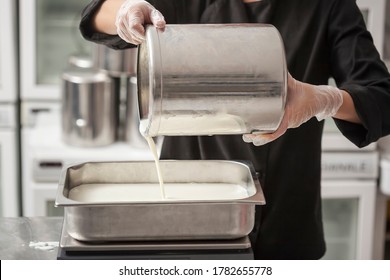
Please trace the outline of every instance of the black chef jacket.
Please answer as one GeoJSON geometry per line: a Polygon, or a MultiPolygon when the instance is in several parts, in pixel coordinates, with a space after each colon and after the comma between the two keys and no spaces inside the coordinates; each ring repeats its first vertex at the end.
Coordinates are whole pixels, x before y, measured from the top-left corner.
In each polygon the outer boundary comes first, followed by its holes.
{"type": "MultiPolygon", "coordinates": [[[[363,124],[358,125],[336,119],[336,123],[341,132],[357,146],[363,147],[390,133],[390,80],[388,71],[381,61],[358,8],[354,0],[267,0],[246,4],[239,0],[156,0],[150,2],[164,15],[167,23],[244,23],[251,22],[268,23],[273,25],[280,31],[285,47],[288,69],[292,76],[301,81],[316,85],[327,84],[329,77],[333,77],[338,86],[351,94],[358,114],[363,124]]],[[[226,159],[251,161],[259,175],[267,203],[256,210],[256,225],[251,237],[256,259],[317,259],[323,256],[325,249],[321,212],[320,180],[321,176],[321,139],[323,124],[314,118],[297,128],[289,130],[281,137],[272,143],[259,147],[243,142],[241,135],[225,136],[180,137],[166,137],[162,149],[161,159],[226,159]]],[[[83,11],[80,29],[86,39],[118,49],[133,47],[116,36],[97,33],[92,28],[91,17],[104,0],[94,0],[83,11]]]]}

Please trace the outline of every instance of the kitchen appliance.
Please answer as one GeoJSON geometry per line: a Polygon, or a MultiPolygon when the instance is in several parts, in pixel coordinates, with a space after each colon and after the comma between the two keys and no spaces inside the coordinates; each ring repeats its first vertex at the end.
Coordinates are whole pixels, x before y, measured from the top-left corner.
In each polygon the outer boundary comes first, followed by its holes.
{"type": "MultiPolygon", "coordinates": [[[[33,0],[19,3],[19,19],[20,76],[20,108],[21,164],[22,202],[22,214],[26,216],[36,216],[59,215],[63,214],[53,207],[56,188],[52,180],[58,181],[56,169],[67,162],[71,162],[88,158],[103,158],[111,153],[120,157],[121,153],[125,157],[130,152],[118,144],[112,149],[92,149],[87,151],[66,145],[61,140],[61,121],[59,117],[61,113],[61,73],[71,65],[80,68],[90,68],[93,44],[83,39],[78,29],[81,10],[91,1],[87,0],[33,0]],[[82,63],[81,57],[86,58],[87,66],[82,63]],[[55,118],[50,119],[54,114],[55,118]]],[[[7,1],[18,2],[12,0],[7,1]]]]}
{"type": "Polygon", "coordinates": [[[380,188],[384,195],[390,196],[390,154],[388,153],[382,155],[380,163],[381,169],[381,177],[380,188]]]}
{"type": "Polygon", "coordinates": [[[75,69],[64,72],[62,76],[63,83],[62,90],[62,138],[66,144],[84,147],[102,146],[111,144],[115,142],[117,138],[117,131],[119,123],[119,91],[116,90],[115,81],[101,71],[90,69],[75,69]]]}
{"type": "Polygon", "coordinates": [[[377,210],[381,202],[378,198],[378,172],[379,166],[378,161],[379,155],[376,142],[362,149],[356,147],[340,133],[332,119],[326,119],[322,143],[322,207],[325,236],[327,251],[323,259],[375,259],[380,258],[379,245],[381,239],[377,235],[381,228],[381,221],[376,217],[381,213],[377,210]]]}
{"type": "Polygon", "coordinates": [[[19,194],[19,160],[18,141],[19,137],[18,128],[18,105],[17,101],[18,97],[17,86],[17,59],[16,55],[17,45],[17,41],[16,4],[14,0],[4,0],[0,2],[0,98],[0,217],[11,217],[18,216],[20,211],[19,194]]]}
{"type": "Polygon", "coordinates": [[[276,130],[283,115],[287,89],[287,74],[284,47],[279,33],[276,28],[270,25],[254,24],[235,25],[201,24],[203,25],[167,25],[163,31],[151,26],[146,27],[146,41],[139,46],[137,76],[139,106],[141,122],[141,134],[149,136],[168,135],[196,135],[239,134],[253,132],[268,132],[276,130]],[[199,43],[207,47],[199,48],[199,43]]]}
{"type": "MultiPolygon", "coordinates": [[[[325,237],[328,249],[324,259],[383,259],[384,252],[386,200],[378,188],[378,180],[382,180],[379,171],[380,148],[383,140],[372,144],[362,149],[358,149],[343,136],[336,127],[332,119],[328,119],[325,123],[323,138],[323,155],[322,164],[323,176],[322,180],[323,214],[325,237]]],[[[367,0],[357,0],[356,2],[362,12],[366,24],[373,37],[374,43],[381,56],[383,52],[385,8],[386,0],[371,1],[367,0]]],[[[334,81],[330,83],[335,85],[334,81]]]]}
{"type": "Polygon", "coordinates": [[[81,11],[90,1],[88,0],[30,0],[19,4],[20,46],[20,82],[21,100],[25,102],[34,101],[44,101],[59,102],[61,99],[61,74],[66,67],[69,56],[81,56],[92,57],[92,48],[93,44],[83,39],[78,29],[81,11]]]}
{"type": "Polygon", "coordinates": [[[19,215],[19,209],[20,205],[19,200],[19,175],[18,168],[19,164],[18,155],[18,136],[16,120],[17,118],[17,112],[14,104],[0,104],[0,217],[14,217],[19,215]]]}
{"type": "Polygon", "coordinates": [[[110,145],[98,147],[83,148],[69,145],[63,142],[61,127],[61,74],[71,69],[91,69],[91,65],[95,44],[88,42],[81,37],[78,27],[81,10],[91,1],[87,0],[31,0],[19,5],[20,47],[20,59],[21,71],[20,75],[21,105],[21,171],[23,215],[28,216],[59,216],[63,215],[62,209],[53,207],[60,173],[63,167],[67,164],[82,162],[86,160],[153,160],[147,145],[133,145],[122,138],[110,145]]]}
{"type": "Polygon", "coordinates": [[[384,36],[385,21],[386,15],[386,10],[385,8],[387,0],[378,0],[374,1],[370,0],[357,0],[356,2],[360,9],[362,13],[366,23],[367,27],[371,34],[373,38],[374,43],[381,57],[383,57],[383,47],[385,39],[384,36]]]}

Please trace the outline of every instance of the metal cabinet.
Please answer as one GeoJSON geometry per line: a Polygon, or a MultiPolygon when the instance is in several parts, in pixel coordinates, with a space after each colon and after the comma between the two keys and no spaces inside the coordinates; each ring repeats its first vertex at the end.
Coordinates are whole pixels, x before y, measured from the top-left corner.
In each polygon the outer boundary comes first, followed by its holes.
{"type": "Polygon", "coordinates": [[[328,249],[323,259],[373,259],[374,233],[375,207],[377,185],[375,180],[355,180],[330,180],[324,181],[322,185],[323,209],[323,218],[326,244],[328,249]]]}
{"type": "Polygon", "coordinates": [[[383,54],[384,38],[385,18],[385,12],[386,0],[356,0],[357,3],[364,16],[367,26],[371,33],[373,37],[374,43],[378,50],[381,55],[383,54]]]}
{"type": "Polygon", "coordinates": [[[60,101],[60,77],[62,72],[67,65],[70,55],[81,56],[91,56],[92,44],[82,38],[78,29],[80,18],[82,8],[86,6],[89,0],[21,0],[19,5],[20,21],[21,83],[21,99],[24,101],[45,100],[60,101]]]}
{"type": "MultiPolygon", "coordinates": [[[[381,258],[381,252],[383,245],[383,215],[382,210],[383,200],[378,190],[379,168],[379,160],[378,145],[374,143],[362,149],[358,149],[341,134],[331,119],[326,121],[323,138],[322,177],[323,218],[327,252],[323,259],[370,259],[381,258]]],[[[382,56],[384,39],[384,31],[385,9],[386,0],[356,0],[358,5],[362,12],[368,28],[371,33],[378,51],[382,56]]]]}
{"type": "Polygon", "coordinates": [[[2,0],[0,3],[0,217],[5,216],[17,216],[19,213],[19,205],[18,194],[19,188],[18,177],[18,150],[17,107],[17,63],[16,52],[17,48],[16,27],[16,4],[14,0],[2,0]]]}
{"type": "Polygon", "coordinates": [[[16,91],[16,79],[17,81],[16,72],[16,54],[17,46],[16,29],[15,2],[14,0],[2,0],[0,3],[0,104],[7,103],[13,103],[17,100],[16,91]]]}

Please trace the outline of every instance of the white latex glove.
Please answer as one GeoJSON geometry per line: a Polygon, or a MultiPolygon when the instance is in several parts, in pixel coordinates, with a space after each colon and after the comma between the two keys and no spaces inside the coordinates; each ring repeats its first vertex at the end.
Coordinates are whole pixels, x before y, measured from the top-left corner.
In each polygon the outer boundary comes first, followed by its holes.
{"type": "Polygon", "coordinates": [[[152,24],[156,27],[161,29],[165,27],[165,21],[163,15],[149,3],[147,1],[139,0],[126,0],[121,6],[117,13],[115,25],[116,25],[118,35],[124,40],[129,43],[137,45],[141,44],[145,39],[145,33],[144,24],[152,24]]]}
{"type": "Polygon", "coordinates": [[[325,118],[334,116],[342,104],[343,102],[342,92],[336,87],[323,85],[317,86],[301,82],[296,80],[288,73],[288,91],[284,115],[280,125],[275,132],[267,134],[243,134],[243,140],[248,143],[252,143],[257,146],[263,145],[272,141],[278,138],[284,134],[288,128],[295,128],[308,121],[313,117],[316,117],[319,121],[325,119],[325,118]]]}

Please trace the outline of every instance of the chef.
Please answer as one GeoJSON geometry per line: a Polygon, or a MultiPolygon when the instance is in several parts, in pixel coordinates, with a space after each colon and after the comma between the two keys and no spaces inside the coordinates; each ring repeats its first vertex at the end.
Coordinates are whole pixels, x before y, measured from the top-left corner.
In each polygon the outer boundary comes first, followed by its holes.
{"type": "Polygon", "coordinates": [[[361,13],[354,0],[157,0],[153,1],[133,0],[92,0],[83,10],[80,28],[83,36],[88,40],[117,49],[130,48],[144,42],[144,24],[152,24],[159,28],[164,28],[165,24],[210,23],[266,23],[274,25],[281,34],[285,47],[288,72],[288,92],[285,112],[281,125],[274,133],[262,135],[191,136],[165,137],[160,159],[201,159],[248,160],[252,162],[258,174],[268,204],[257,209],[255,227],[250,236],[256,259],[320,259],[326,251],[321,212],[321,142],[324,118],[333,117],[339,130],[358,147],[363,147],[390,133],[390,76],[373,43],[372,37],[367,30],[361,13]],[[330,76],[336,81],[337,87],[327,86],[330,76]]]}

